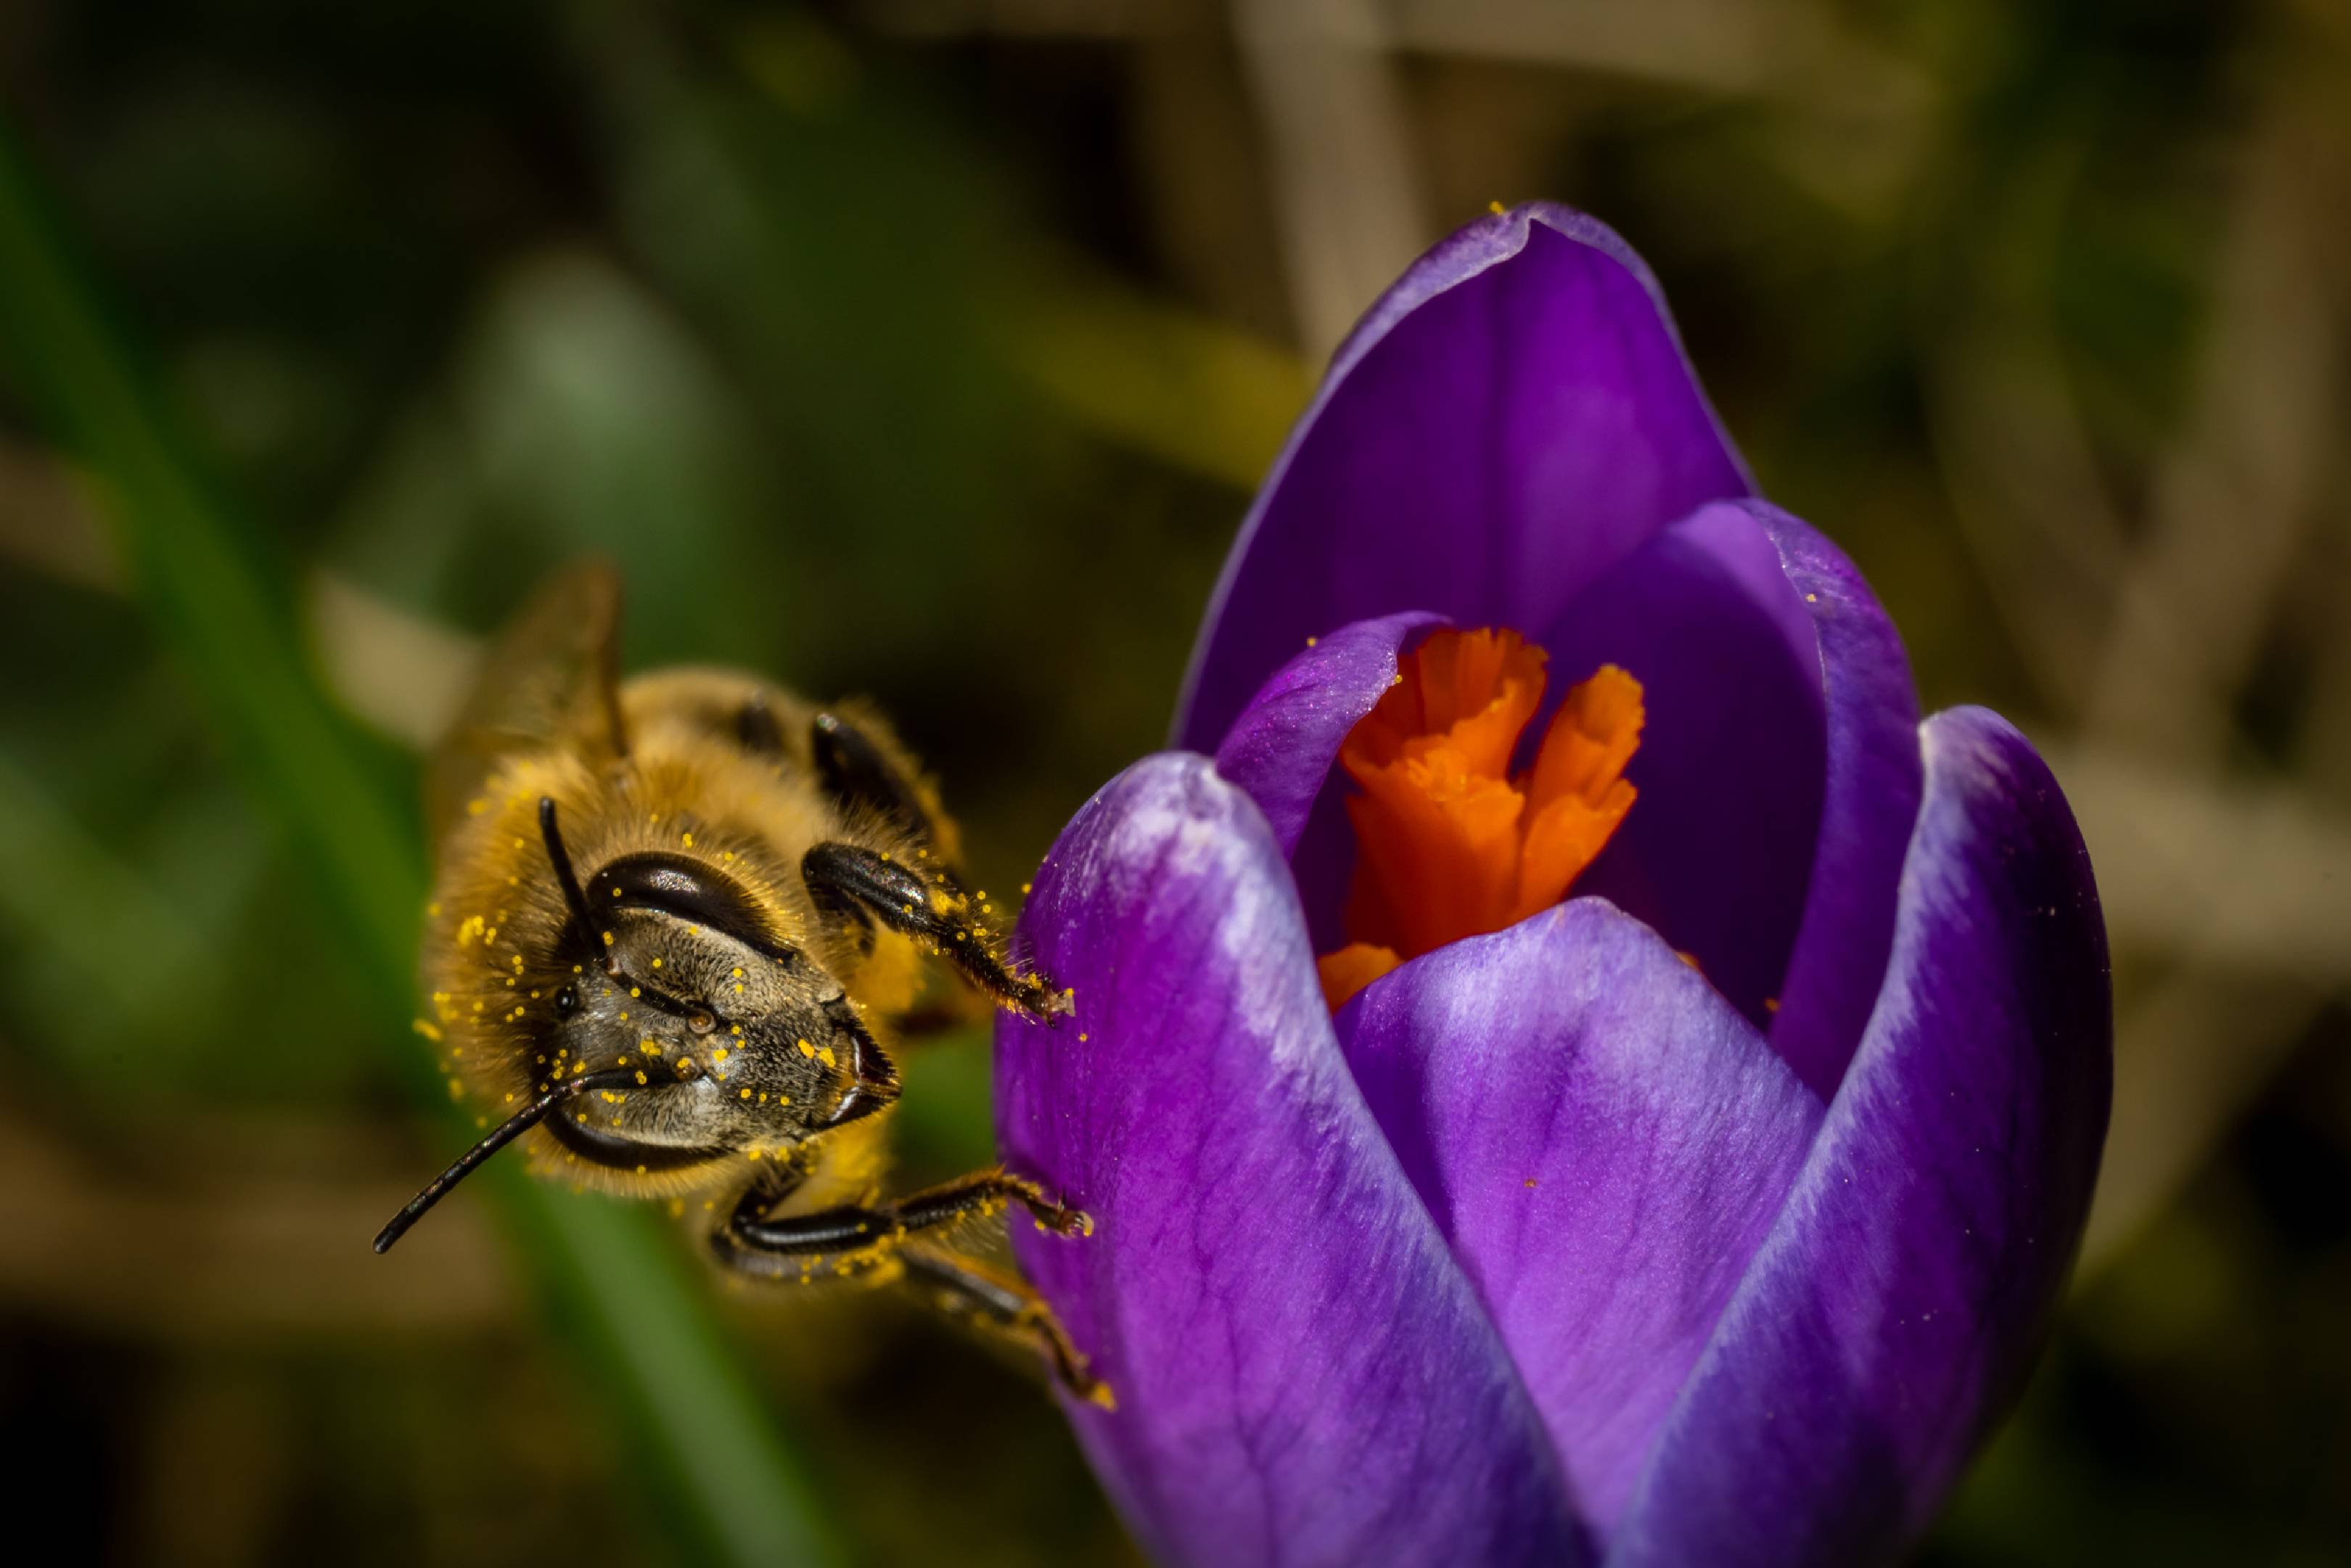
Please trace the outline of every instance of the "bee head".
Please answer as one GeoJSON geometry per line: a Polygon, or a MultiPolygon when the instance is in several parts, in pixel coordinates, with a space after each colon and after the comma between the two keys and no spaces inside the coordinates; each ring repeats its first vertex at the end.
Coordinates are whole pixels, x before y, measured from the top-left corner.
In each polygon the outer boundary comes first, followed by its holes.
{"type": "Polygon", "coordinates": [[[549,967],[569,971],[528,1062],[529,1101],[414,1199],[377,1239],[382,1251],[455,1183],[528,1127],[540,1125],[578,1161],[611,1172],[691,1179],[695,1172],[747,1153],[768,1155],[888,1107],[899,1093],[898,1073],[839,981],[811,956],[777,937],[747,892],[714,865],[658,851],[623,855],[580,880],[563,841],[553,800],[541,800],[539,816],[548,855],[569,915],[549,967]]]}

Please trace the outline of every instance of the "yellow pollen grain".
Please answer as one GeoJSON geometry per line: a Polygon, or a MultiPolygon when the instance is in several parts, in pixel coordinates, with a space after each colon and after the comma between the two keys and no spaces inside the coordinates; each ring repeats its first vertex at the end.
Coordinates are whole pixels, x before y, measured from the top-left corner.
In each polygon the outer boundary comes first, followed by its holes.
{"type": "Polygon", "coordinates": [[[746,971],[742,967],[738,967],[732,969],[732,977],[737,979],[744,978],[746,971]]]}
{"type": "Polygon", "coordinates": [[[651,967],[659,968],[663,967],[663,961],[660,957],[656,957],[652,960],[651,967]]]}
{"type": "Polygon", "coordinates": [[[744,1100],[749,1100],[752,1095],[752,1090],[746,1088],[739,1091],[739,1097],[744,1100]]]}
{"type": "Polygon", "coordinates": [[[1318,645],[1320,638],[1311,635],[1306,638],[1306,646],[1311,649],[1318,645]]]}
{"type": "Polygon", "coordinates": [[[633,998],[642,997],[642,989],[636,987],[631,987],[629,994],[633,998]]]}
{"type": "Polygon", "coordinates": [[[691,832],[685,832],[681,835],[684,847],[691,848],[694,844],[694,839],[691,832]]]}
{"type": "Polygon", "coordinates": [[[413,1021],[412,1027],[416,1033],[432,1041],[438,1042],[444,1038],[441,1030],[430,1021],[420,1019],[413,1021]]]}
{"type": "Polygon", "coordinates": [[[816,1056],[829,1069],[837,1068],[838,1064],[834,1051],[829,1046],[819,1050],[816,1056]]]}
{"type": "Polygon", "coordinates": [[[804,1039],[800,1039],[796,1041],[799,1050],[804,1057],[813,1059],[816,1054],[816,1050],[811,1043],[804,1039]]]}

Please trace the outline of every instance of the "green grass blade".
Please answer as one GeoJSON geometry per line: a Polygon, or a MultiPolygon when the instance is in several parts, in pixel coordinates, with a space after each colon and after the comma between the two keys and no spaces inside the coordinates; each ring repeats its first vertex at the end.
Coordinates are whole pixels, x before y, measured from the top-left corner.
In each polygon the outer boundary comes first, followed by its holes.
{"type": "MultiPolygon", "coordinates": [[[[160,397],[78,267],[14,139],[0,127],[0,362],[32,410],[101,484],[125,554],[162,639],[194,683],[233,752],[319,874],[320,888],[350,933],[379,1004],[402,1019],[413,1003],[413,948],[424,890],[423,846],[398,785],[373,764],[317,684],[302,650],[286,572],[206,481],[160,397]]],[[[816,1521],[809,1479],[754,1395],[754,1380],[730,1354],[702,1288],[664,1228],[645,1212],[565,1195],[492,1165],[483,1184],[513,1234],[590,1394],[611,1399],[627,1452],[690,1560],[750,1564],[831,1562],[835,1552],[816,1521]]],[[[453,1145],[472,1138],[406,1032],[386,1032],[453,1145]]]]}

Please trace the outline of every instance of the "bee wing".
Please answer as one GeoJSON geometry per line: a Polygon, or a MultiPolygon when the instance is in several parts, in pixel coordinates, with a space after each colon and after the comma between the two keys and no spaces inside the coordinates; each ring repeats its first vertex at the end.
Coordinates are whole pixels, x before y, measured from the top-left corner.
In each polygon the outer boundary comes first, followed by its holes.
{"type": "Polygon", "coordinates": [[[609,562],[590,559],[565,569],[541,586],[498,635],[485,657],[473,690],[428,762],[425,785],[428,825],[435,843],[505,757],[559,742],[606,758],[626,755],[627,740],[619,706],[616,662],[621,595],[619,577],[609,562]]]}

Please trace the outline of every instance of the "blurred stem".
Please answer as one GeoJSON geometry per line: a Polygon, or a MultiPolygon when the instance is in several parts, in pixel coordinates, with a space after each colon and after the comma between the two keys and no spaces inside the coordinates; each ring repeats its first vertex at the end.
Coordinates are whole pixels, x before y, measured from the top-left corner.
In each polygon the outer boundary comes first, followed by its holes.
{"type": "MultiPolygon", "coordinates": [[[[108,512],[158,632],[207,702],[222,734],[295,842],[350,932],[378,1005],[396,1014],[413,1005],[413,940],[424,892],[423,848],[412,819],[329,705],[304,658],[286,573],[206,481],[159,394],[71,255],[12,134],[0,126],[0,350],[27,405],[104,488],[108,512]]],[[[662,1227],[643,1211],[567,1196],[495,1164],[479,1178],[529,1263],[547,1309],[565,1331],[582,1385],[613,1401],[629,1473],[681,1535],[679,1554],[689,1561],[752,1563],[828,1561],[835,1555],[815,1521],[810,1481],[756,1399],[753,1376],[729,1354],[707,1300],[662,1227]]],[[[399,1062],[452,1144],[475,1135],[471,1118],[456,1114],[413,1040],[386,1030],[379,1038],[398,1040],[399,1062]]]]}

